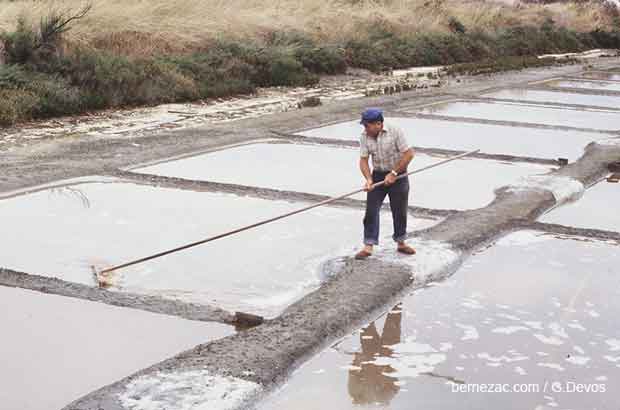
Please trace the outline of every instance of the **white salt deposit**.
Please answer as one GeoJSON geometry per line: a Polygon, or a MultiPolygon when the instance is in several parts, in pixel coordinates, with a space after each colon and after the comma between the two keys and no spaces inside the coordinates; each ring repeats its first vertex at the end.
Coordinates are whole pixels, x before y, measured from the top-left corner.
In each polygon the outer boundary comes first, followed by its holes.
{"type": "Polygon", "coordinates": [[[496,357],[492,356],[488,353],[484,352],[486,353],[481,353],[477,354],[478,358],[492,362],[502,363],[503,362],[508,363],[526,360],[530,359],[528,358],[530,357],[519,355],[517,355],[513,357],[511,357],[504,355],[496,357]]]}
{"type": "Polygon", "coordinates": [[[439,350],[442,351],[448,351],[453,349],[453,344],[448,342],[444,342],[446,343],[441,343],[440,346],[439,350]]]}
{"type": "Polygon", "coordinates": [[[538,363],[538,366],[541,367],[545,367],[553,369],[560,371],[564,371],[565,369],[561,365],[553,363],[538,363]]]}
{"type": "Polygon", "coordinates": [[[567,357],[566,361],[573,364],[578,365],[585,365],[591,360],[589,357],[583,356],[572,356],[568,358],[567,357]]]}
{"type": "Polygon", "coordinates": [[[174,372],[159,372],[153,375],[140,376],[129,383],[124,392],[117,396],[126,410],[231,410],[240,408],[243,403],[261,390],[261,385],[234,377],[226,377],[212,374],[206,370],[189,370],[174,372]]]}
{"type": "Polygon", "coordinates": [[[397,358],[385,357],[381,357],[374,361],[374,364],[378,366],[391,366],[395,371],[390,373],[390,377],[401,378],[415,378],[422,374],[432,372],[436,366],[448,359],[446,355],[441,353],[431,353],[429,354],[409,354],[401,355],[397,358]]]}
{"type": "Polygon", "coordinates": [[[467,340],[474,340],[479,339],[479,334],[477,330],[474,326],[466,325],[457,323],[456,326],[464,330],[465,331],[464,336],[460,339],[464,341],[467,340]]]}
{"type": "Polygon", "coordinates": [[[541,330],[543,329],[542,324],[541,322],[535,321],[524,321],[523,323],[530,327],[534,329],[541,330]]]}
{"type": "Polygon", "coordinates": [[[579,346],[574,346],[573,349],[582,355],[585,354],[585,350],[579,346]]]}
{"type": "MultiPolygon", "coordinates": [[[[513,247],[532,244],[537,243],[548,241],[548,237],[547,237],[542,233],[534,231],[517,231],[503,237],[496,242],[496,245],[501,246],[508,246],[513,247]]],[[[501,308],[501,306],[497,306],[501,308]]]]}
{"type": "Polygon", "coordinates": [[[411,269],[412,275],[415,281],[419,284],[425,284],[442,277],[444,277],[458,268],[462,259],[462,254],[453,248],[450,244],[443,242],[418,238],[413,238],[407,241],[409,245],[416,249],[417,253],[411,256],[394,253],[394,249],[379,251],[376,256],[388,261],[408,265],[411,269]]]}
{"type": "Polygon", "coordinates": [[[586,331],[586,328],[582,325],[578,323],[570,323],[566,326],[574,329],[580,330],[582,331],[586,331]]]}
{"type": "Polygon", "coordinates": [[[556,201],[556,206],[575,201],[581,197],[585,191],[584,185],[579,181],[573,178],[561,176],[545,175],[535,175],[522,178],[513,184],[509,185],[509,191],[515,192],[536,189],[550,191],[553,195],[556,201]]]}
{"type": "Polygon", "coordinates": [[[563,327],[559,324],[555,322],[554,322],[549,325],[549,327],[554,335],[563,338],[568,338],[568,336],[563,327]]]}
{"type": "Polygon", "coordinates": [[[596,141],[597,144],[601,145],[605,145],[620,146],[620,138],[608,138],[610,139],[605,139],[596,141]]]}
{"type": "Polygon", "coordinates": [[[516,369],[514,369],[516,373],[523,376],[523,375],[527,375],[527,372],[522,368],[518,366],[516,367],[514,368],[516,369]]]}
{"type": "Polygon", "coordinates": [[[562,345],[564,342],[556,337],[550,336],[552,337],[548,337],[544,335],[540,334],[534,334],[534,337],[540,341],[545,344],[552,345],[562,345]]]}
{"type": "Polygon", "coordinates": [[[620,340],[616,339],[609,339],[604,342],[609,346],[609,350],[614,351],[619,351],[620,349],[620,340]]]}
{"type": "Polygon", "coordinates": [[[506,327],[499,327],[492,330],[492,333],[496,333],[505,334],[507,335],[515,333],[521,330],[529,330],[529,328],[522,326],[510,326],[506,327]]]}

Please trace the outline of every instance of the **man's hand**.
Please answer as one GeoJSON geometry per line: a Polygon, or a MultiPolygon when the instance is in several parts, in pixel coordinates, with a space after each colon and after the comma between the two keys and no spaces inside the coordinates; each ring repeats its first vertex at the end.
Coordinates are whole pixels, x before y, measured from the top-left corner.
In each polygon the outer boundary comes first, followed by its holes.
{"type": "Polygon", "coordinates": [[[387,174],[384,180],[386,186],[392,185],[392,184],[396,182],[396,175],[395,177],[392,173],[388,173],[390,174],[387,174]]]}
{"type": "Polygon", "coordinates": [[[367,179],[364,189],[364,190],[368,192],[373,190],[373,184],[374,184],[372,179],[367,179]]]}

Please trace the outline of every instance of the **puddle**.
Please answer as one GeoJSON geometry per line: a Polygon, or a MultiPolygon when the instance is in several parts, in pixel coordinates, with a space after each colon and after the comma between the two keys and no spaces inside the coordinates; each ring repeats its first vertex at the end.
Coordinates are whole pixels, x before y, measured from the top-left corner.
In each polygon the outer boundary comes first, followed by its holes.
{"type": "Polygon", "coordinates": [[[114,382],[134,372],[202,343],[232,334],[232,328],[221,324],[191,321],[135,310],[19,289],[0,287],[0,302],[2,334],[2,350],[0,354],[0,378],[2,385],[0,400],[4,409],[36,410],[59,409],[85,394],[114,382]]]}
{"type": "MultiPolygon", "coordinates": [[[[341,148],[317,145],[291,144],[252,144],[139,169],[135,172],[199,180],[205,180],[335,196],[350,192],[362,186],[363,179],[359,170],[359,149],[341,148]]],[[[411,190],[410,205],[429,208],[450,209],[469,209],[483,207],[494,199],[494,190],[527,175],[548,172],[549,167],[530,164],[513,164],[490,160],[462,159],[411,177],[411,190]]],[[[446,158],[418,153],[409,170],[423,167],[446,158]]],[[[365,199],[365,193],[360,193],[353,198],[365,199]]]]}
{"type": "MultiPolygon", "coordinates": [[[[0,214],[3,220],[3,234],[0,243],[0,266],[30,273],[57,277],[70,281],[93,285],[90,264],[102,269],[189,243],[297,209],[306,204],[256,199],[231,195],[177,190],[117,182],[90,182],[55,188],[0,201],[0,214]]],[[[323,278],[320,265],[331,257],[353,253],[361,245],[363,210],[323,207],[217,241],[120,270],[113,278],[118,288],[133,292],[142,292],[201,303],[210,303],[232,310],[240,310],[268,316],[274,315],[304,294],[316,288],[323,278]]],[[[382,239],[391,237],[391,216],[386,214],[382,224],[382,239]]],[[[426,227],[437,222],[412,218],[409,230],[426,227]]],[[[384,239],[381,243],[388,248],[393,247],[392,240],[384,239]]]]}
{"type": "Polygon", "coordinates": [[[576,105],[618,108],[620,107],[620,97],[600,95],[590,95],[586,94],[536,90],[516,89],[509,89],[482,95],[485,97],[500,99],[529,101],[547,103],[570,104],[576,105]]]}
{"type": "Polygon", "coordinates": [[[419,110],[419,113],[480,119],[485,120],[508,121],[583,128],[588,128],[604,130],[620,130],[620,113],[605,110],[562,108],[548,106],[513,103],[495,103],[468,101],[457,101],[436,104],[419,110]]]}
{"type": "Polygon", "coordinates": [[[571,88],[590,89],[595,90],[616,91],[620,91],[620,82],[605,81],[587,80],[558,80],[545,83],[545,85],[553,87],[566,88],[571,88]]]}
{"type": "Polygon", "coordinates": [[[598,80],[607,80],[620,81],[620,73],[606,72],[586,72],[581,75],[581,77],[586,78],[598,80]]]}
{"type": "Polygon", "coordinates": [[[316,409],[456,409],[471,408],[482,409],[613,408],[617,402],[615,387],[620,379],[620,334],[616,319],[620,303],[620,280],[616,271],[620,258],[617,245],[586,241],[580,238],[558,238],[534,232],[518,232],[507,237],[492,248],[471,258],[456,274],[444,282],[416,291],[387,315],[324,351],[297,371],[280,391],[268,398],[258,409],[265,410],[292,408],[305,410],[316,409]],[[526,392],[483,393],[471,391],[479,386],[507,385],[526,392]],[[578,383],[600,392],[573,392],[578,383]]]}
{"type": "MultiPolygon", "coordinates": [[[[483,153],[555,159],[559,157],[575,160],[582,155],[584,147],[591,141],[600,139],[600,134],[575,131],[564,131],[483,124],[462,123],[451,121],[411,118],[386,118],[386,124],[392,124],[403,129],[411,145],[419,147],[469,151],[480,149],[483,153]]],[[[301,135],[313,137],[359,141],[362,128],[357,120],[300,132],[301,135]]]]}
{"type": "Polygon", "coordinates": [[[618,201],[620,198],[620,184],[616,183],[608,183],[605,179],[587,190],[583,196],[577,201],[554,209],[540,218],[542,222],[552,223],[575,227],[606,230],[620,232],[620,213],[617,208],[618,201]]]}

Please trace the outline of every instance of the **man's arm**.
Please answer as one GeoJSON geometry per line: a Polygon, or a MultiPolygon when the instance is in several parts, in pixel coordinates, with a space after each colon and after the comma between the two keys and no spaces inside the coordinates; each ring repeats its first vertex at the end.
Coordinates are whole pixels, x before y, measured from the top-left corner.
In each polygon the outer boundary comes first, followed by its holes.
{"type": "Polygon", "coordinates": [[[413,148],[409,148],[408,150],[404,152],[400,160],[394,170],[395,171],[400,174],[406,171],[409,164],[413,159],[415,155],[415,150],[414,152],[413,148]]]}
{"type": "Polygon", "coordinates": [[[372,175],[369,164],[369,158],[367,157],[360,157],[359,166],[362,174],[366,180],[366,189],[368,192],[371,188],[373,183],[372,179],[372,175]]]}
{"type": "MultiPolygon", "coordinates": [[[[409,148],[405,151],[404,151],[399,161],[394,170],[399,174],[400,174],[406,171],[409,164],[415,156],[415,151],[411,148],[409,148]]],[[[396,176],[391,173],[386,175],[384,180],[386,185],[390,185],[396,182],[396,176]]]]}
{"type": "MultiPolygon", "coordinates": [[[[399,161],[396,166],[392,171],[394,171],[399,174],[400,174],[406,171],[409,164],[415,156],[415,152],[409,145],[401,129],[395,129],[394,131],[396,134],[396,147],[402,155],[399,161]]],[[[394,183],[397,177],[391,173],[386,176],[385,181],[386,185],[390,185],[394,183]]]]}
{"type": "Polygon", "coordinates": [[[360,156],[359,167],[366,181],[365,191],[371,191],[373,182],[372,179],[372,175],[369,164],[369,158],[370,154],[367,145],[367,137],[366,133],[362,133],[360,141],[360,156]]]}

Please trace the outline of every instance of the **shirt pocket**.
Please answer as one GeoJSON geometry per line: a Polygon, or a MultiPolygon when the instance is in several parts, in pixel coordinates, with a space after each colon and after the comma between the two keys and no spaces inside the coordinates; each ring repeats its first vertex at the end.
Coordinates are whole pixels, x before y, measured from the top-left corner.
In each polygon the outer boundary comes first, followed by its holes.
{"type": "Polygon", "coordinates": [[[377,143],[373,141],[368,141],[367,146],[367,147],[369,154],[374,155],[376,155],[378,151],[377,143]]]}

